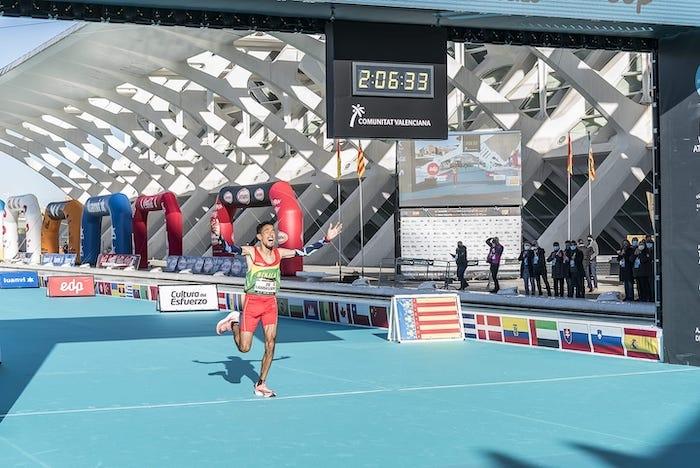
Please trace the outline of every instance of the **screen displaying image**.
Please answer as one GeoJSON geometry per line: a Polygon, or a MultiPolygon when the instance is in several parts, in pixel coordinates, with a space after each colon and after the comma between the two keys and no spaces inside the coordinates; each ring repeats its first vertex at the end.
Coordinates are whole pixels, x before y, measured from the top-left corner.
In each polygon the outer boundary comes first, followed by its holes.
{"type": "Polygon", "coordinates": [[[399,196],[400,207],[447,206],[519,206],[521,202],[521,132],[503,132],[481,133],[456,132],[450,134],[449,139],[442,141],[401,141],[398,146],[399,196]]]}

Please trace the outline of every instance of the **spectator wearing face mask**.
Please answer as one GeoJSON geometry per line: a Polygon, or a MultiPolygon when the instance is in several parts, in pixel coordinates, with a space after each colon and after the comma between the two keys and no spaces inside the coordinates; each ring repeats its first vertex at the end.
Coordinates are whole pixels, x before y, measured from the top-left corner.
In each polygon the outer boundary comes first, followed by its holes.
{"type": "Polygon", "coordinates": [[[624,301],[629,302],[634,301],[634,282],[633,267],[634,259],[633,261],[634,250],[628,240],[624,239],[620,248],[617,253],[617,258],[619,265],[619,280],[624,284],[625,296],[624,301]]]}
{"type": "Polygon", "coordinates": [[[583,289],[584,272],[583,263],[583,254],[582,250],[578,248],[576,241],[572,240],[569,243],[569,249],[567,252],[567,261],[569,268],[569,275],[571,286],[568,292],[568,297],[574,297],[581,298],[585,297],[583,289]]]}
{"type": "Polygon", "coordinates": [[[587,248],[588,266],[586,270],[586,275],[588,286],[588,291],[593,293],[593,290],[598,288],[597,271],[597,257],[599,254],[599,247],[597,241],[590,234],[587,239],[587,248]]]}
{"type": "Polygon", "coordinates": [[[587,250],[583,240],[578,238],[577,245],[577,250],[581,252],[582,257],[581,267],[578,271],[579,286],[578,297],[585,297],[585,283],[587,275],[586,272],[588,269],[588,265],[589,259],[586,258],[587,250]]]}
{"type": "Polygon", "coordinates": [[[553,246],[553,250],[547,258],[547,262],[552,264],[551,268],[554,285],[554,292],[556,297],[563,297],[564,293],[564,280],[565,276],[564,269],[564,252],[561,250],[559,242],[554,242],[553,246]]]}
{"type": "Polygon", "coordinates": [[[574,297],[574,291],[571,274],[570,259],[571,250],[570,249],[571,243],[568,239],[565,243],[563,254],[563,267],[564,277],[566,285],[566,293],[567,297],[574,297]]]}
{"type": "Polygon", "coordinates": [[[656,292],[655,269],[655,252],[654,250],[655,246],[653,236],[647,235],[645,239],[646,247],[650,260],[649,290],[649,296],[650,302],[655,302],[656,292]]]}
{"type": "Polygon", "coordinates": [[[534,253],[529,242],[525,242],[522,251],[518,258],[520,262],[520,277],[524,280],[525,294],[528,295],[534,295],[535,291],[535,279],[533,261],[534,257],[534,253]]]}
{"type": "Polygon", "coordinates": [[[547,275],[547,268],[545,256],[546,254],[544,249],[539,246],[536,240],[532,242],[533,258],[533,270],[535,278],[539,297],[543,295],[541,281],[543,281],[548,295],[551,297],[551,290],[547,275]]]}
{"type": "Polygon", "coordinates": [[[644,302],[649,302],[651,299],[651,295],[649,289],[649,279],[651,267],[651,262],[649,254],[646,248],[646,242],[638,242],[633,257],[633,275],[637,285],[639,301],[644,302]]]}

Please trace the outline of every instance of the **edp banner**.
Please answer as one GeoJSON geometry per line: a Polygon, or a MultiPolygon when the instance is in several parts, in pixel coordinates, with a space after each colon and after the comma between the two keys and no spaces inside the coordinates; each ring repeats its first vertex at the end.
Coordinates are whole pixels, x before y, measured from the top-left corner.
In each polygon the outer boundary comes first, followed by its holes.
{"type": "Polygon", "coordinates": [[[47,297],[90,297],[95,296],[94,276],[50,276],[47,281],[47,297]]]}
{"type": "Polygon", "coordinates": [[[40,286],[37,272],[33,271],[4,271],[0,273],[0,289],[10,289],[33,288],[37,288],[40,286]]]}
{"type": "Polygon", "coordinates": [[[661,192],[660,231],[662,279],[661,299],[665,355],[667,362],[700,366],[700,262],[700,47],[700,32],[688,32],[659,41],[658,65],[660,134],[660,152],[659,165],[661,192]]]}
{"type": "Polygon", "coordinates": [[[219,311],[218,294],[217,286],[212,284],[179,284],[175,285],[158,285],[158,296],[157,309],[161,312],[200,311],[219,311]]]}

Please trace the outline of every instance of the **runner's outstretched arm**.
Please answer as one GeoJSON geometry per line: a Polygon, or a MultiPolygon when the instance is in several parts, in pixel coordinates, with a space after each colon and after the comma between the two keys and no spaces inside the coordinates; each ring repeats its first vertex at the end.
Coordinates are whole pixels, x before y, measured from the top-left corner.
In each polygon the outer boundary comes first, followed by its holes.
{"type": "Polygon", "coordinates": [[[228,242],[224,240],[222,236],[219,236],[219,241],[223,246],[225,252],[236,255],[250,255],[252,247],[248,246],[239,246],[228,242]]]}
{"type": "Polygon", "coordinates": [[[287,249],[281,248],[280,251],[282,258],[289,258],[301,256],[308,256],[317,250],[329,243],[342,232],[342,223],[338,223],[335,225],[331,224],[324,238],[306,246],[302,249],[287,249]]]}

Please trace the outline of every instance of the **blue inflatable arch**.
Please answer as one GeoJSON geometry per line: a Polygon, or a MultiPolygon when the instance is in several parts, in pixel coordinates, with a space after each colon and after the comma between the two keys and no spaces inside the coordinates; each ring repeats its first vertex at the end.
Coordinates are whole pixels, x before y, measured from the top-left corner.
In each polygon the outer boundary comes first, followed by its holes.
{"type": "Polygon", "coordinates": [[[131,205],[127,196],[121,193],[109,195],[92,197],[85,202],[82,218],[81,233],[81,251],[82,263],[88,263],[95,265],[101,249],[102,218],[110,215],[112,224],[112,248],[114,253],[121,254],[132,254],[132,214],[131,205]]]}

